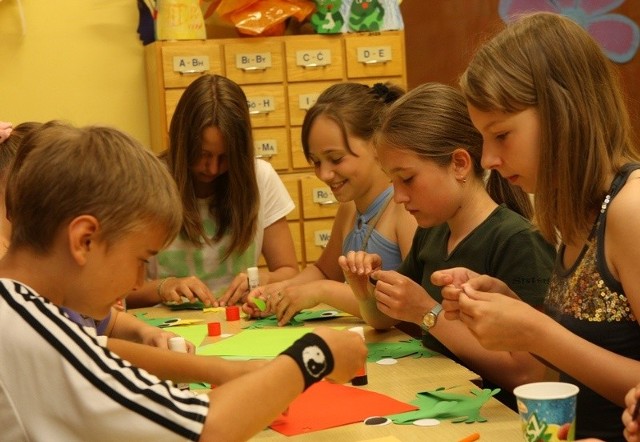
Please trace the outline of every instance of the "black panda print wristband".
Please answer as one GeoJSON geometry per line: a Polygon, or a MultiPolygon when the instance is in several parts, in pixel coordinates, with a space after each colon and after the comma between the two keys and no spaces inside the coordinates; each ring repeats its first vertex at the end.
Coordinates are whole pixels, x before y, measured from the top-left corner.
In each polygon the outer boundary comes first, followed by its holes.
{"type": "Polygon", "coordinates": [[[333,356],[329,347],[321,337],[313,333],[308,333],[297,340],[287,349],[280,354],[290,357],[297,363],[303,375],[304,381],[304,390],[306,390],[315,383],[321,380],[327,375],[333,371],[334,365],[333,356]]]}

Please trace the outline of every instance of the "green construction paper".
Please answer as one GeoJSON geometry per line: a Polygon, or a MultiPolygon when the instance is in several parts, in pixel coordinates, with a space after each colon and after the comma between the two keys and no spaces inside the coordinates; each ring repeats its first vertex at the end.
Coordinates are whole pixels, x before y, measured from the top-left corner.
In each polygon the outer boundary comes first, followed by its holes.
{"type": "Polygon", "coordinates": [[[265,311],[266,307],[266,303],[263,299],[259,298],[255,298],[253,301],[253,302],[260,311],[265,311]]]}
{"type": "Polygon", "coordinates": [[[410,339],[405,341],[395,342],[367,343],[368,353],[367,361],[372,362],[376,362],[384,358],[392,358],[397,359],[412,355],[413,358],[428,357],[439,354],[438,353],[428,349],[423,346],[421,341],[416,339],[410,339]]]}
{"type": "MultiPolygon", "coordinates": [[[[254,321],[243,329],[247,330],[254,329],[259,329],[267,327],[278,327],[278,320],[275,314],[267,317],[258,319],[254,321]]],[[[289,321],[289,323],[285,324],[284,327],[298,327],[303,325],[303,322],[295,320],[295,317],[289,321]]]]}
{"type": "Polygon", "coordinates": [[[298,328],[279,328],[255,330],[246,329],[239,333],[230,337],[215,343],[196,348],[196,354],[201,355],[244,358],[263,359],[271,359],[275,357],[287,348],[295,341],[313,329],[308,328],[296,327],[298,328]]]}
{"type": "Polygon", "coordinates": [[[184,310],[202,310],[207,307],[202,301],[196,301],[194,302],[170,303],[165,303],[164,305],[173,311],[184,310]]]}
{"type": "Polygon", "coordinates": [[[135,317],[152,326],[161,328],[169,325],[174,322],[178,322],[181,318],[151,318],[147,317],[147,312],[143,313],[139,313],[135,315],[135,317]]]}
{"type": "Polygon", "coordinates": [[[335,310],[303,310],[295,315],[294,320],[301,321],[326,320],[340,317],[349,316],[351,315],[335,310]]]}
{"type": "MultiPolygon", "coordinates": [[[[295,327],[302,326],[305,321],[324,320],[338,318],[336,317],[350,316],[348,314],[334,310],[303,310],[292,318],[285,326],[290,326],[295,327]]],[[[278,327],[278,321],[276,315],[272,315],[264,318],[258,319],[244,329],[255,329],[267,327],[278,327]]]]}
{"type": "Polygon", "coordinates": [[[207,390],[212,388],[210,384],[205,382],[200,382],[196,383],[190,383],[189,385],[189,389],[193,391],[202,390],[207,390]]]}
{"type": "Polygon", "coordinates": [[[432,391],[421,392],[417,394],[417,398],[411,404],[418,406],[420,410],[385,416],[397,424],[409,424],[419,419],[432,418],[441,419],[452,419],[453,423],[466,422],[464,423],[485,422],[488,420],[480,415],[480,409],[489,399],[498,393],[501,389],[482,389],[484,390],[475,389],[470,391],[473,396],[469,396],[455,393],[447,393],[444,388],[440,388],[432,391]]]}
{"type": "Polygon", "coordinates": [[[207,325],[205,324],[200,324],[196,325],[179,326],[171,327],[170,331],[176,334],[185,338],[186,340],[191,342],[197,348],[202,342],[208,334],[207,325]]]}

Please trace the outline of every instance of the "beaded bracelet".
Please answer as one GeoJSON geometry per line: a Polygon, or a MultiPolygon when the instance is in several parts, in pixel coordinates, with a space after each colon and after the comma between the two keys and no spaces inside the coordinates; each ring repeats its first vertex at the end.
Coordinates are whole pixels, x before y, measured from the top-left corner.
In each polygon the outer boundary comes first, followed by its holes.
{"type": "Polygon", "coordinates": [[[299,367],[304,379],[304,390],[306,390],[311,386],[333,371],[334,365],[333,356],[329,347],[321,337],[314,333],[307,333],[297,340],[287,349],[280,354],[290,356],[296,362],[299,367]]]}
{"type": "Polygon", "coordinates": [[[170,279],[174,279],[176,277],[169,276],[171,277],[167,277],[161,280],[157,287],[157,293],[158,297],[162,300],[163,299],[161,295],[161,289],[163,285],[166,281],[170,279]]]}

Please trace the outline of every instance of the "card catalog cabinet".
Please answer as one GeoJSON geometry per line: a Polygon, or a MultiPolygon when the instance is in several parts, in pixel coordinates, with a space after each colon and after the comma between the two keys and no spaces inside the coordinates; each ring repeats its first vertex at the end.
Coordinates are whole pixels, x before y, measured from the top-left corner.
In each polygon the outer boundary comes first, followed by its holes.
{"type": "Polygon", "coordinates": [[[336,82],[353,81],[371,85],[377,82],[390,81],[406,88],[404,34],[398,31],[388,32],[335,35],[307,35],[261,38],[245,38],[192,41],[158,41],[146,46],[145,51],[151,141],[152,149],[157,152],[164,150],[168,143],[168,127],[177,103],[185,87],[200,75],[209,73],[226,76],[240,85],[246,94],[251,115],[256,156],[270,162],[278,172],[296,204],[296,209],[286,217],[293,236],[298,258],[302,266],[315,261],[320,255],[330,236],[331,227],[338,205],[327,185],[316,178],[304,156],[300,139],[301,127],[306,111],[313,105],[321,92],[336,82]]]}

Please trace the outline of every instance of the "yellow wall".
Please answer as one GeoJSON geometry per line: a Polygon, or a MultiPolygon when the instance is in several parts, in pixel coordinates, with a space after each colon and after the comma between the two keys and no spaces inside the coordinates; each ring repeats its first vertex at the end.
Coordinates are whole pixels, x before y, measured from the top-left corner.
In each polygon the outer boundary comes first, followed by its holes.
{"type": "Polygon", "coordinates": [[[22,0],[26,21],[26,34],[22,32],[17,0],[0,0],[0,120],[18,123],[29,120],[42,121],[61,119],[77,125],[102,124],[116,127],[129,133],[146,145],[149,141],[146,87],[144,72],[143,46],[137,34],[138,11],[134,0],[22,0]]]}

